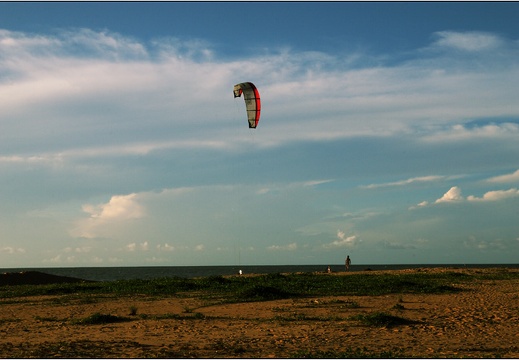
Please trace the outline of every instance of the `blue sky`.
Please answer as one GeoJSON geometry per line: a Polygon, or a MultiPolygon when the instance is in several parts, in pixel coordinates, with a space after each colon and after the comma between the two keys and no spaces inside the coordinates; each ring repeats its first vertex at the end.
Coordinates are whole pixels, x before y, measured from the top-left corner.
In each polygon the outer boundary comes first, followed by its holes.
{"type": "Polygon", "coordinates": [[[468,263],[516,263],[519,246],[519,36],[518,3],[329,3],[0,3],[0,267],[285,264],[341,264],[349,253],[354,264],[468,263]],[[231,96],[234,83],[254,81],[262,96],[262,116],[257,130],[248,129],[243,99],[231,96]]]}

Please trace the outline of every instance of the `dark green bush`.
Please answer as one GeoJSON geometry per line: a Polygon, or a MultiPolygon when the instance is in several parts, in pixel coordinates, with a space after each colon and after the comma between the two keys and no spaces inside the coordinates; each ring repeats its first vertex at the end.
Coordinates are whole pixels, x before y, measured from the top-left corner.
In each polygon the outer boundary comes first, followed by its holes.
{"type": "Polygon", "coordinates": [[[352,317],[353,320],[357,320],[366,325],[373,326],[388,327],[392,327],[396,326],[403,325],[415,324],[416,322],[412,320],[406,319],[402,317],[392,315],[382,312],[377,312],[370,314],[363,314],[357,315],[352,317]]]}
{"type": "Polygon", "coordinates": [[[117,316],[108,314],[95,313],[85,318],[75,321],[76,324],[87,325],[105,324],[110,323],[114,323],[128,321],[129,319],[122,317],[117,316]]]}
{"type": "Polygon", "coordinates": [[[273,300],[290,298],[294,295],[279,288],[271,286],[257,285],[253,285],[248,287],[237,293],[236,298],[237,300],[248,301],[256,301],[273,300]]]}

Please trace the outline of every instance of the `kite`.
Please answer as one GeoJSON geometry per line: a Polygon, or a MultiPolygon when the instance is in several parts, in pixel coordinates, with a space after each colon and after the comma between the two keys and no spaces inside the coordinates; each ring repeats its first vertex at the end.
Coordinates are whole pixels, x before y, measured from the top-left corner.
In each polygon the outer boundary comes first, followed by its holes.
{"type": "Polygon", "coordinates": [[[248,118],[249,128],[256,128],[258,124],[260,118],[261,104],[259,92],[254,84],[250,82],[235,84],[233,92],[235,98],[240,97],[243,93],[248,118]]]}

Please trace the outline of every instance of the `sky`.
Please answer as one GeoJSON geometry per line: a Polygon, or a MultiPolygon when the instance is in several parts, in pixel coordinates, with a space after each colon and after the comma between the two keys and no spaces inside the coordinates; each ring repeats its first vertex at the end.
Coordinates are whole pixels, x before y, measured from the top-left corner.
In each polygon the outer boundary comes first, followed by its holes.
{"type": "Polygon", "coordinates": [[[348,254],[354,264],[484,264],[518,263],[519,239],[519,3],[513,2],[386,2],[268,2],[48,3],[0,2],[0,268],[41,267],[342,264],[348,254]],[[262,111],[258,129],[248,129],[244,101],[232,96],[233,85],[247,81],[253,82],[261,93],[262,111]]]}

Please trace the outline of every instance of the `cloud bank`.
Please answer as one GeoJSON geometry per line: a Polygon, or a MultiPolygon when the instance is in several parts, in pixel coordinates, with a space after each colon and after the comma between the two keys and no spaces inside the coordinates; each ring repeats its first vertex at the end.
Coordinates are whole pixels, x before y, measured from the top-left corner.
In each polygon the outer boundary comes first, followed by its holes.
{"type": "Polygon", "coordinates": [[[470,118],[518,116],[519,108],[512,99],[519,80],[518,51],[517,43],[488,33],[460,32],[439,32],[433,47],[438,50],[427,58],[412,59],[390,66],[362,67],[363,54],[355,54],[356,63],[343,62],[335,55],[285,50],[269,55],[223,60],[203,41],[183,42],[174,38],[161,38],[146,43],[115,33],[79,29],[56,32],[53,36],[0,30],[0,101],[5,119],[3,132],[7,135],[19,134],[15,144],[10,140],[1,147],[3,159],[46,159],[59,156],[106,156],[147,153],[168,149],[195,148],[239,149],[246,145],[237,132],[228,130],[243,123],[242,104],[236,105],[229,96],[229,87],[244,78],[257,81],[264,99],[264,137],[255,146],[277,146],[295,141],[321,141],[362,136],[385,136],[415,133],[430,141],[488,136],[508,136],[519,133],[518,124],[511,122],[468,128],[462,123],[470,118]],[[503,67],[480,67],[498,49],[503,67]],[[468,51],[475,57],[460,64],[453,49],[468,51]]]}

